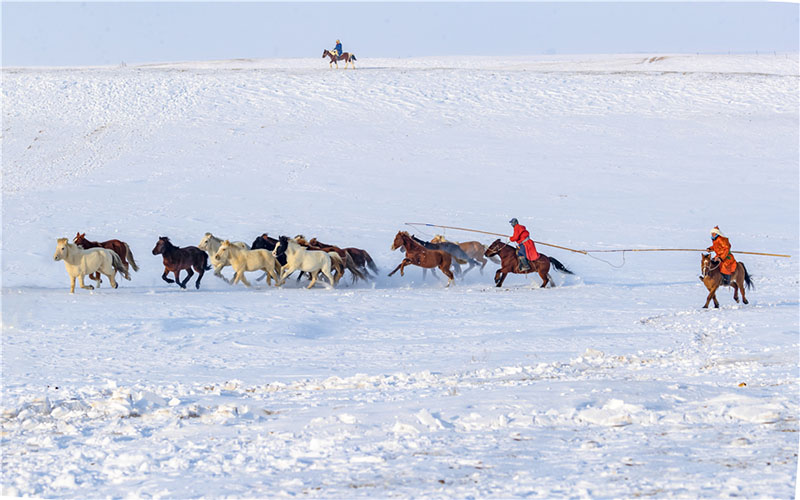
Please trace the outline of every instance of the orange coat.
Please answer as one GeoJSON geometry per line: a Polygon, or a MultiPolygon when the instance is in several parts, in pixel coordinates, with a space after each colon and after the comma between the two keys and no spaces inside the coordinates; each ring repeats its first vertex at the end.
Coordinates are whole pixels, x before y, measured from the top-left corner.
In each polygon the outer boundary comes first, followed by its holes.
{"type": "Polygon", "coordinates": [[[534,242],[530,239],[530,235],[525,226],[518,224],[514,226],[514,234],[510,237],[510,241],[520,244],[524,249],[526,256],[529,261],[534,261],[538,259],[539,255],[535,247],[534,242]]]}
{"type": "Polygon", "coordinates": [[[716,254],[716,258],[722,262],[720,270],[724,274],[731,274],[736,271],[737,264],[736,260],[730,252],[731,246],[727,237],[719,236],[713,240],[712,246],[708,248],[709,251],[713,250],[716,254]]]}

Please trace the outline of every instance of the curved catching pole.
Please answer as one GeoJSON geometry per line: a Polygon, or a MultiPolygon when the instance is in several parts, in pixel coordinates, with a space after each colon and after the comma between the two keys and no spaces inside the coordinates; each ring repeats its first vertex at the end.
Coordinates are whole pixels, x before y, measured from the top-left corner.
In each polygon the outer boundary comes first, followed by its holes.
{"type": "MultiPolygon", "coordinates": [[[[645,249],[617,249],[595,250],[579,250],[553,244],[546,243],[533,240],[536,244],[565,250],[576,253],[587,255],[594,253],[633,252],[662,252],[679,251],[702,252],[708,251],[705,249],[687,249],[667,248],[645,249]]],[[[508,239],[509,235],[466,228],[425,223],[407,223],[405,225],[435,227],[498,236],[508,239]]],[[[751,255],[768,256],[784,258],[791,258],[791,255],[759,252],[739,251],[730,251],[734,254],[744,254],[751,255]]]]}

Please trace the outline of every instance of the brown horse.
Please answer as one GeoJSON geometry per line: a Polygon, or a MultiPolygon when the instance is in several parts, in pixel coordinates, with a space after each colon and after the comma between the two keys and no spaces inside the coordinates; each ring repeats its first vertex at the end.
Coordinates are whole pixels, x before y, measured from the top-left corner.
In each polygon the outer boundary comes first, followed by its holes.
{"type": "MultiPolygon", "coordinates": [[[[87,240],[84,233],[78,232],[73,240],[75,244],[85,249],[100,247],[112,250],[117,253],[124,267],[124,271],[122,274],[126,279],[130,280],[129,269],[129,264],[137,273],[139,268],[134,259],[131,251],[127,243],[116,239],[106,241],[101,243],[94,241],[87,240]]],[[[90,278],[101,283],[100,272],[90,275],[90,278]]]]}
{"type": "Polygon", "coordinates": [[[167,236],[160,236],[152,252],[153,255],[162,254],[165,269],[161,279],[168,283],[176,283],[182,288],[186,289],[186,284],[194,274],[192,268],[199,273],[196,282],[196,288],[199,289],[201,280],[206,270],[213,269],[208,263],[208,254],[194,245],[180,248],[172,244],[167,236]],[[180,270],[186,269],[188,274],[182,283],[179,278],[180,270]],[[168,271],[174,274],[175,280],[167,278],[168,271]]]}
{"type": "Polygon", "coordinates": [[[706,302],[703,308],[707,308],[711,300],[713,300],[715,309],[720,306],[716,297],[716,291],[721,286],[731,286],[734,290],[734,299],[738,304],[739,300],[738,294],[741,289],[742,300],[745,305],[749,303],[745,296],[745,284],[747,289],[753,288],[751,277],[742,262],[738,262],[736,269],[730,278],[730,283],[726,285],[722,285],[722,274],[719,268],[721,262],[713,260],[710,254],[702,254],[701,259],[701,274],[700,279],[705,285],[709,291],[706,302]]]}
{"type": "Polygon", "coordinates": [[[529,262],[531,268],[526,271],[519,271],[519,260],[516,248],[497,239],[489,246],[484,255],[488,257],[499,255],[501,262],[501,268],[496,272],[494,280],[497,287],[501,287],[504,281],[509,273],[522,274],[527,274],[533,272],[537,272],[542,280],[541,288],[545,288],[549,282],[554,287],[549,272],[551,263],[560,271],[569,274],[574,274],[556,259],[540,253],[539,259],[529,262]]]}
{"type": "MultiPolygon", "coordinates": [[[[497,264],[501,263],[499,259],[495,256],[490,257],[487,259],[484,255],[487,248],[486,246],[477,241],[460,242],[450,241],[455,244],[456,244],[471,258],[481,263],[480,271],[483,275],[483,269],[489,260],[497,264]]],[[[448,242],[443,235],[437,235],[432,238],[431,243],[439,243],[448,242]]]]}
{"type": "Polygon", "coordinates": [[[357,59],[355,55],[348,52],[345,52],[340,55],[336,55],[332,52],[326,49],[322,53],[322,58],[328,57],[330,58],[329,67],[333,67],[331,66],[335,63],[338,70],[338,61],[345,60],[345,70],[348,64],[351,64],[353,69],[355,69],[354,63],[357,59]]]}
{"type": "Polygon", "coordinates": [[[401,276],[405,275],[403,271],[406,265],[414,265],[424,268],[434,268],[438,267],[449,279],[447,286],[453,283],[454,276],[450,269],[452,257],[449,253],[439,250],[428,250],[414,240],[408,232],[403,231],[399,231],[395,237],[391,249],[393,251],[401,247],[405,249],[406,256],[403,260],[388,276],[392,276],[396,271],[400,270],[401,276]]]}
{"type": "MultiPolygon", "coordinates": [[[[341,248],[350,255],[354,264],[358,269],[366,278],[370,278],[369,269],[376,273],[379,272],[373,260],[367,251],[365,250],[353,247],[349,247],[347,248],[341,248]]],[[[308,243],[313,246],[328,247],[332,247],[335,245],[326,244],[318,241],[317,238],[312,238],[308,243]]]]}

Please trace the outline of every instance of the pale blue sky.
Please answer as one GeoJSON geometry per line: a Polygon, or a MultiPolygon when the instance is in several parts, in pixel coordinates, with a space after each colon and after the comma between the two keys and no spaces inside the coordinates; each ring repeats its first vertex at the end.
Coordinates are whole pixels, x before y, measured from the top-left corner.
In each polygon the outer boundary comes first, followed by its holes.
{"type": "Polygon", "coordinates": [[[623,3],[290,3],[131,2],[37,3],[2,1],[2,62],[4,66],[69,66],[241,58],[318,57],[324,47],[332,47],[336,38],[342,38],[344,49],[356,52],[360,58],[450,55],[515,55],[597,53],[711,53],[798,52],[800,5],[785,3],[685,3],[681,2],[623,3]]]}

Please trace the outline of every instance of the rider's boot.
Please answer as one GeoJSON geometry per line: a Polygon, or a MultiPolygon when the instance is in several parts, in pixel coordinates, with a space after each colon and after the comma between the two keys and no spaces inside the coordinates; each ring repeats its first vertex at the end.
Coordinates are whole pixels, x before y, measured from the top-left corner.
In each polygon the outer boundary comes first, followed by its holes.
{"type": "Polygon", "coordinates": [[[519,262],[519,271],[521,272],[525,272],[530,271],[530,265],[528,259],[524,256],[518,256],[519,262]]]}
{"type": "Polygon", "coordinates": [[[730,285],[730,283],[731,275],[722,273],[722,285],[726,286],[730,285]]]}

